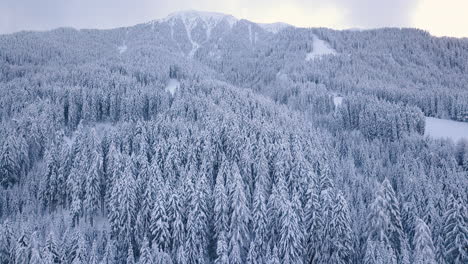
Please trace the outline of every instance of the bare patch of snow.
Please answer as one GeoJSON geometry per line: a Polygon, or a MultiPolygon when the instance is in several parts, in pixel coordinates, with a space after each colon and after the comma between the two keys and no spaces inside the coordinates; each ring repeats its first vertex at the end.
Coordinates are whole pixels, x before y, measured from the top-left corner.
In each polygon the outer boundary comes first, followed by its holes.
{"type": "Polygon", "coordinates": [[[167,84],[165,88],[165,90],[171,93],[171,95],[174,95],[176,91],[180,86],[180,82],[176,79],[171,78],[167,84]]]}
{"type": "Polygon", "coordinates": [[[425,128],[425,135],[435,138],[447,138],[451,139],[455,142],[463,138],[468,139],[468,123],[450,120],[436,118],[430,117],[426,117],[425,128]]]}
{"type": "Polygon", "coordinates": [[[335,107],[341,106],[342,105],[343,97],[341,96],[335,96],[334,95],[333,100],[335,107]]]}
{"type": "Polygon", "coordinates": [[[306,56],[306,61],[314,60],[323,56],[328,55],[335,55],[338,53],[334,49],[330,47],[328,43],[320,39],[316,36],[315,37],[314,35],[313,40],[312,52],[308,53],[306,56]]]}
{"type": "Polygon", "coordinates": [[[118,46],[119,55],[120,54],[124,53],[127,49],[127,46],[124,44],[120,46],[118,46]]]}

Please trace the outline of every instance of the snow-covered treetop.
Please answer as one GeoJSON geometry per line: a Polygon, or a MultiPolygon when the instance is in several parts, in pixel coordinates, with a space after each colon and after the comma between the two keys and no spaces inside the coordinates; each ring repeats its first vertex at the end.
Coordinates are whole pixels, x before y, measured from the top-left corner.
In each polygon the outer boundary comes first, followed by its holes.
{"type": "Polygon", "coordinates": [[[284,29],[288,27],[293,27],[292,25],[282,22],[278,22],[274,23],[257,23],[257,25],[267,31],[275,34],[284,29]]]}

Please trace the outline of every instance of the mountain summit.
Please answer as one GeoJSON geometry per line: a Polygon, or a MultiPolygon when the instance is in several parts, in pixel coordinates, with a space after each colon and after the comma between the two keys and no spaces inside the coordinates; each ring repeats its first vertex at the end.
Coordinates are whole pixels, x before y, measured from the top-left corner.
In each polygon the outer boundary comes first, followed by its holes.
{"type": "Polygon", "coordinates": [[[192,24],[198,21],[201,21],[207,24],[215,25],[223,21],[227,22],[231,27],[239,20],[231,15],[216,12],[212,12],[192,10],[184,10],[176,12],[170,14],[166,17],[158,20],[159,21],[165,22],[173,20],[180,20],[184,21],[184,23],[188,24],[192,24]]]}

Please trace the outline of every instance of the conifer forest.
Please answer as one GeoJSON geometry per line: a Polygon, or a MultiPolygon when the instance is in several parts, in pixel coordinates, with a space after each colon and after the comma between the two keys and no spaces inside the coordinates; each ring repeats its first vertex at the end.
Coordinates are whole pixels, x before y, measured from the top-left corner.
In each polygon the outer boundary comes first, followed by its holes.
{"type": "Polygon", "coordinates": [[[186,11],[134,26],[103,30],[60,28],[48,31],[29,31],[0,35],[0,264],[110,263],[173,264],[209,263],[220,264],[361,264],[468,264],[468,132],[458,139],[433,137],[428,129],[428,121],[442,119],[466,127],[468,123],[468,38],[433,37],[427,32],[416,29],[385,28],[361,31],[295,27],[284,24],[261,24],[216,13],[186,11]]]}

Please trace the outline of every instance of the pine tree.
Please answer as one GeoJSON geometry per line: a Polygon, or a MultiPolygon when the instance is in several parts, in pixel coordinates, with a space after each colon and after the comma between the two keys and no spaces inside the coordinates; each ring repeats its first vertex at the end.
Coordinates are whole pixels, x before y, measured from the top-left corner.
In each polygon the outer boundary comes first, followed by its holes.
{"type": "Polygon", "coordinates": [[[184,245],[186,236],[185,231],[183,208],[181,201],[182,200],[180,196],[179,191],[174,191],[171,196],[170,205],[171,210],[170,211],[170,223],[171,245],[172,249],[175,253],[180,247],[184,245]]]}
{"type": "Polygon", "coordinates": [[[396,252],[398,258],[401,256],[404,245],[403,241],[404,241],[405,237],[403,231],[400,211],[399,207],[399,203],[396,197],[396,195],[388,179],[385,179],[382,183],[385,193],[385,198],[387,202],[388,206],[387,211],[391,225],[388,231],[388,236],[393,247],[396,252]]]}
{"type": "MultiPolygon", "coordinates": [[[[253,243],[250,244],[249,252],[256,253],[261,260],[267,252],[266,244],[268,231],[267,228],[267,210],[265,201],[263,185],[263,180],[257,180],[256,186],[254,191],[253,200],[252,226],[253,226],[253,243]]],[[[256,179],[261,179],[260,177],[256,179]]]]}
{"type": "Polygon", "coordinates": [[[418,218],[416,221],[415,236],[413,240],[414,246],[414,263],[417,264],[427,263],[428,264],[433,264],[437,263],[436,261],[434,252],[435,252],[434,246],[432,240],[432,236],[431,232],[429,228],[422,219],[418,218]]]}
{"type": "Polygon", "coordinates": [[[46,151],[45,162],[46,163],[44,176],[43,181],[40,187],[40,196],[43,202],[44,206],[49,208],[51,212],[54,211],[56,206],[59,202],[59,198],[60,188],[63,188],[65,186],[61,186],[60,178],[61,178],[60,168],[60,164],[58,159],[59,153],[57,144],[53,143],[51,147],[46,151]]]}
{"type": "Polygon", "coordinates": [[[100,154],[95,151],[93,155],[93,159],[91,167],[87,173],[86,184],[86,190],[84,200],[84,206],[86,214],[90,221],[91,226],[95,225],[94,224],[94,217],[100,210],[100,199],[101,193],[100,186],[101,188],[100,182],[102,167],[102,163],[101,159],[100,154]]]}
{"type": "Polygon", "coordinates": [[[7,187],[12,185],[19,181],[20,169],[20,165],[18,162],[18,157],[19,155],[17,147],[17,136],[10,135],[7,139],[3,141],[3,145],[0,151],[0,183],[3,187],[7,187]]]}
{"type": "Polygon", "coordinates": [[[38,239],[38,235],[36,232],[32,234],[31,239],[31,256],[29,262],[31,264],[40,264],[44,263],[43,256],[42,258],[41,251],[39,245],[38,239]]]}
{"type": "Polygon", "coordinates": [[[326,237],[324,242],[331,251],[327,253],[331,259],[330,263],[350,263],[353,252],[352,241],[352,232],[348,206],[346,201],[342,195],[339,192],[333,200],[327,200],[333,203],[325,207],[332,209],[331,210],[331,217],[327,220],[326,237]]]}
{"type": "Polygon", "coordinates": [[[214,189],[214,220],[215,240],[219,235],[221,233],[227,231],[228,225],[228,198],[226,193],[225,184],[225,173],[227,169],[224,167],[228,167],[224,164],[228,162],[225,160],[219,171],[216,179],[216,183],[214,189]]]}
{"type": "Polygon", "coordinates": [[[366,254],[365,254],[363,263],[366,264],[396,264],[397,260],[393,250],[390,246],[378,241],[368,241],[367,245],[366,254]]]}
{"type": "Polygon", "coordinates": [[[80,161],[76,161],[75,165],[73,167],[67,180],[68,187],[71,198],[70,213],[72,217],[73,223],[72,227],[78,224],[81,216],[82,216],[83,206],[83,188],[84,176],[85,174],[81,171],[84,167],[84,163],[80,161]]]}
{"type": "Polygon", "coordinates": [[[145,237],[143,240],[142,246],[140,250],[140,255],[138,263],[141,264],[152,264],[153,262],[153,258],[149,244],[148,239],[145,237]]]}
{"type": "Polygon", "coordinates": [[[280,260],[279,254],[278,252],[278,248],[275,246],[274,246],[271,253],[269,258],[268,263],[274,264],[278,264],[283,263],[280,260]]]}
{"type": "Polygon", "coordinates": [[[103,264],[112,264],[116,262],[116,258],[117,250],[114,241],[108,239],[107,242],[104,253],[103,257],[100,263],[103,264]]]}
{"type": "Polygon", "coordinates": [[[30,258],[31,254],[31,249],[30,245],[29,240],[26,235],[26,234],[23,233],[19,238],[16,244],[15,259],[15,263],[29,263],[30,258]]]}
{"type": "Polygon", "coordinates": [[[281,263],[302,263],[302,235],[300,231],[298,215],[296,213],[293,209],[290,201],[285,201],[282,215],[280,220],[281,224],[280,236],[279,245],[279,250],[281,259],[281,263]]]}
{"type": "Polygon", "coordinates": [[[463,203],[457,200],[451,196],[449,200],[449,207],[448,211],[444,215],[444,224],[443,231],[445,235],[444,241],[445,251],[445,260],[449,263],[466,263],[468,260],[468,217],[466,208],[463,203]]]}
{"type": "Polygon", "coordinates": [[[205,202],[206,202],[202,188],[201,180],[198,180],[195,187],[191,197],[190,206],[190,210],[187,217],[186,234],[187,235],[186,240],[185,249],[186,247],[187,261],[190,263],[202,263],[206,262],[208,241],[207,240],[207,208],[205,202]]]}
{"type": "Polygon", "coordinates": [[[113,232],[119,235],[121,239],[126,245],[130,245],[133,241],[133,232],[136,210],[135,180],[130,166],[127,166],[123,174],[116,182],[112,189],[109,212],[109,218],[113,232]]]}
{"type": "Polygon", "coordinates": [[[154,259],[154,263],[157,264],[172,264],[172,261],[170,257],[166,252],[160,250],[160,249],[156,249],[153,251],[154,259]]]}
{"type": "Polygon", "coordinates": [[[151,217],[154,206],[156,202],[157,197],[157,189],[161,182],[161,178],[160,177],[161,173],[159,169],[155,163],[149,168],[149,174],[146,180],[140,179],[141,181],[145,181],[144,185],[144,190],[143,194],[139,213],[138,212],[136,223],[136,228],[140,241],[145,237],[149,237],[150,235],[151,217]]]}
{"type": "Polygon", "coordinates": [[[388,228],[391,224],[390,223],[390,218],[387,211],[388,207],[388,203],[385,197],[385,191],[382,185],[378,190],[376,194],[376,198],[370,206],[371,211],[368,218],[369,228],[368,232],[367,241],[366,258],[365,256],[366,263],[374,263],[371,261],[378,261],[381,254],[388,255],[391,251],[392,255],[394,255],[391,243],[388,237],[388,228]]]}
{"type": "Polygon", "coordinates": [[[309,184],[306,195],[307,200],[304,211],[304,218],[306,234],[306,243],[307,247],[306,258],[308,263],[313,263],[321,258],[321,249],[323,225],[321,204],[319,198],[319,190],[312,180],[309,184]]]}
{"type": "Polygon", "coordinates": [[[50,233],[47,238],[46,243],[43,249],[45,262],[50,263],[58,263],[61,257],[60,254],[59,249],[55,241],[56,241],[53,233],[50,233]]]}
{"type": "Polygon", "coordinates": [[[237,164],[233,163],[231,170],[232,170],[230,186],[231,194],[230,192],[231,215],[230,222],[229,257],[230,263],[244,263],[247,250],[247,245],[248,225],[250,218],[250,214],[247,203],[244,186],[237,164]]]}
{"type": "Polygon", "coordinates": [[[185,249],[183,245],[180,245],[176,252],[175,261],[176,264],[186,264],[188,263],[187,256],[186,257],[185,249]]]}
{"type": "Polygon", "coordinates": [[[156,198],[154,207],[152,212],[151,221],[152,222],[150,228],[153,239],[152,242],[153,247],[157,247],[162,251],[168,250],[169,248],[170,237],[169,228],[168,218],[165,207],[164,203],[166,194],[165,196],[164,190],[165,186],[162,186],[158,192],[156,198]]]}
{"type": "Polygon", "coordinates": [[[79,234],[79,235],[76,247],[75,256],[72,263],[75,264],[88,263],[88,259],[87,252],[86,242],[83,234],[79,234]]]}
{"type": "Polygon", "coordinates": [[[97,245],[96,241],[93,241],[91,250],[91,254],[89,260],[89,264],[98,264],[99,262],[99,256],[98,252],[97,245]]]}
{"type": "Polygon", "coordinates": [[[2,224],[0,224],[0,263],[3,264],[7,263],[11,263],[14,261],[15,255],[14,257],[15,251],[14,253],[15,245],[15,240],[13,231],[9,221],[7,220],[2,224]]]}
{"type": "Polygon", "coordinates": [[[248,255],[247,253],[246,263],[249,264],[257,264],[262,263],[258,253],[257,251],[258,247],[259,246],[255,245],[256,241],[254,240],[255,241],[251,241],[249,248],[248,255]]]}
{"type": "Polygon", "coordinates": [[[217,257],[215,261],[216,264],[227,264],[229,263],[228,250],[226,240],[226,238],[223,231],[220,231],[222,232],[218,235],[217,246],[216,251],[217,257]]]}
{"type": "Polygon", "coordinates": [[[133,251],[133,247],[129,245],[128,250],[126,262],[128,264],[135,264],[135,260],[133,251]]]}

